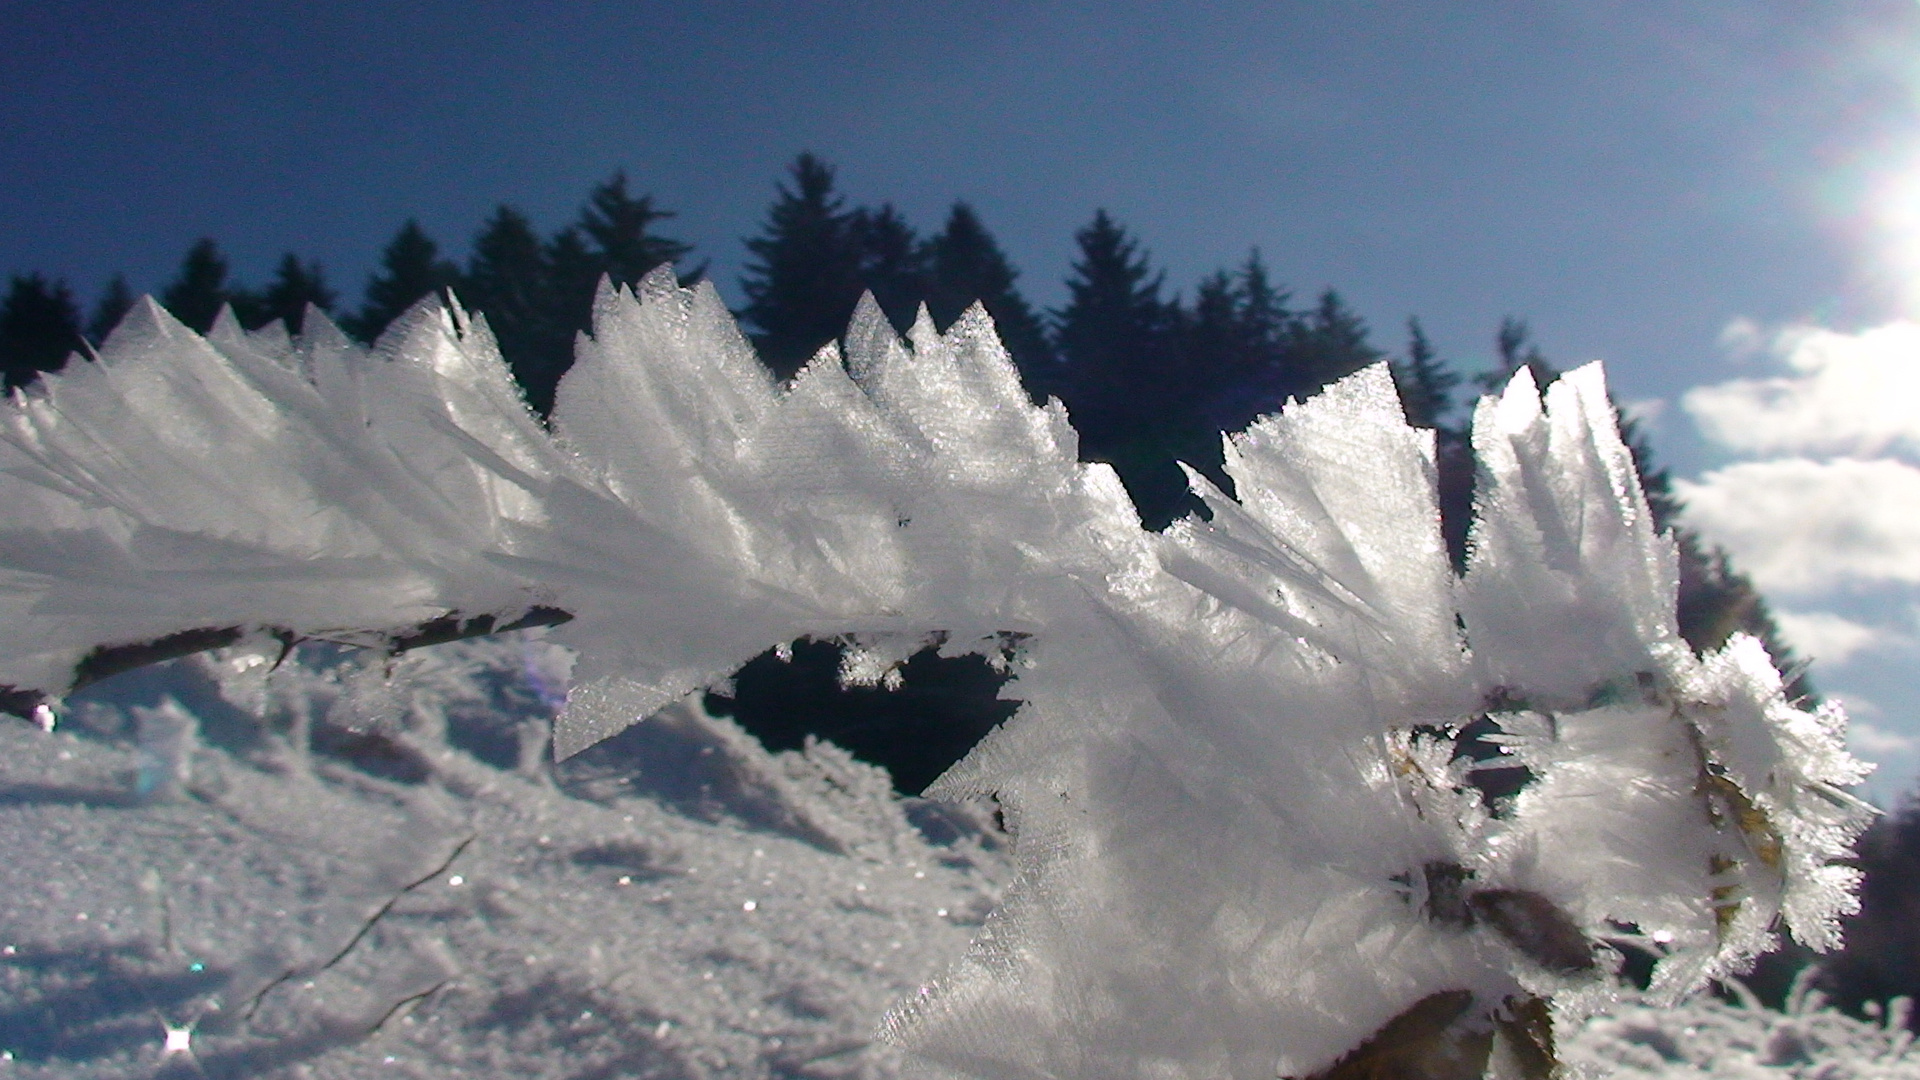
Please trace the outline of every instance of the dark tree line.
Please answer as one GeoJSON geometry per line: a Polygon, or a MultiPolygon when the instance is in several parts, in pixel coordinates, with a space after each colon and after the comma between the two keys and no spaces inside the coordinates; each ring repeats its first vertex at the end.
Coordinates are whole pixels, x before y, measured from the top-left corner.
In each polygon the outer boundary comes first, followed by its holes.
{"type": "Polygon", "coordinates": [[[923,303],[937,328],[945,329],[975,300],[985,305],[1034,399],[1057,396],[1067,404],[1087,455],[1116,464],[1149,525],[1162,525],[1191,508],[1176,458],[1218,474],[1220,431],[1237,429],[1291,396],[1302,396],[1381,357],[1367,342],[1365,324],[1330,290],[1308,309],[1294,312],[1255,251],[1236,271],[1221,271],[1202,282],[1191,305],[1172,295],[1136,239],[1103,210],[1079,233],[1065,306],[1038,314],[1016,289],[1017,272],[970,206],[957,202],[938,232],[922,240],[891,205],[850,208],[834,191],[832,170],[811,155],[800,156],[769,210],[760,234],[746,241],[753,258],[740,284],[747,301],[741,313],[773,372],[787,378],[844,331],[860,294],[870,291],[896,328],[904,332],[923,303]]]}
{"type": "Polygon", "coordinates": [[[789,378],[824,346],[842,336],[861,293],[871,292],[896,329],[904,333],[924,302],[937,328],[945,330],[975,301],[982,303],[994,319],[1011,356],[1029,382],[1044,373],[1052,354],[1045,327],[1015,286],[1017,273],[970,205],[956,202],[939,232],[923,241],[891,205],[848,208],[835,190],[832,169],[810,154],[800,155],[769,209],[760,235],[745,241],[752,258],[740,283],[747,302],[739,314],[752,330],[756,346],[774,374],[789,378]]]}
{"type": "MultiPolygon", "coordinates": [[[[1909,800],[1903,807],[1877,821],[1856,843],[1857,865],[1867,874],[1861,891],[1861,912],[1846,921],[1844,948],[1821,963],[1814,982],[1842,1008],[1856,1015],[1872,1016],[1897,997],[1920,998],[1920,874],[1920,801],[1909,800]]],[[[1920,1017],[1910,1017],[1909,1024],[1920,1029],[1920,1017]]]]}
{"type": "MultiPolygon", "coordinates": [[[[385,248],[357,309],[343,309],[319,265],[287,252],[264,288],[251,288],[232,280],[227,260],[213,239],[204,238],[191,245],[174,277],[158,291],[157,300],[182,323],[201,333],[209,331],[224,308],[249,331],[277,323],[299,334],[309,306],[331,315],[348,334],[370,344],[413,303],[443,289],[454,289],[465,304],[484,313],[531,405],[543,413],[550,408],[555,385],[571,361],[575,333],[588,328],[594,289],[603,275],[630,285],[659,264],[680,261],[692,251],[690,245],[654,233],[655,223],[672,216],[646,195],[631,194],[621,173],[592,190],[577,219],[550,237],[541,237],[523,213],[500,205],[478,231],[464,267],[442,257],[438,244],[414,221],[405,222],[385,248]]],[[[40,372],[58,370],[70,354],[100,344],[135,300],[123,277],[112,280],[85,323],[67,285],[36,274],[14,275],[0,307],[0,367],[8,389],[30,383],[40,372]]]]}
{"type": "MultiPolygon", "coordinates": [[[[896,328],[905,331],[923,303],[937,328],[946,329],[976,300],[985,305],[1035,400],[1057,395],[1068,407],[1087,458],[1114,463],[1151,528],[1198,509],[1174,461],[1185,461],[1223,483],[1219,435],[1389,355],[1371,342],[1367,324],[1330,288],[1299,307],[1256,252],[1200,280],[1190,300],[1170,292],[1139,241],[1103,209],[1077,234],[1064,305],[1037,313],[1017,288],[1018,273],[973,208],[957,201],[936,233],[922,238],[892,205],[852,206],[836,191],[833,169],[809,153],[793,162],[748,249],[741,316],[773,374],[786,379],[842,334],[862,292],[871,292],[896,328]]],[[[404,223],[388,244],[356,310],[342,310],[319,265],[286,253],[263,289],[239,285],[212,239],[195,242],[158,298],[184,324],[205,332],[225,307],[249,330],[277,322],[298,333],[309,307],[333,314],[344,331],[369,343],[417,300],[448,287],[485,317],[531,406],[544,414],[571,359],[575,335],[588,328],[595,286],[602,276],[630,285],[659,264],[684,262],[693,246],[656,230],[673,215],[618,174],[592,189],[575,219],[546,237],[517,209],[502,204],[479,228],[463,265],[448,259],[415,220],[404,223]]],[[[1626,426],[1657,521],[1680,538],[1682,633],[1699,649],[1718,647],[1735,629],[1756,633],[1790,665],[1762,599],[1725,556],[1679,525],[1669,480],[1630,423],[1626,426]]],[[[0,354],[8,387],[21,386],[106,334],[132,303],[131,289],[116,277],[85,319],[66,284],[28,273],[13,278],[0,313],[0,354]]],[[[1444,527],[1456,564],[1464,564],[1475,468],[1457,395],[1466,380],[1434,350],[1417,320],[1408,320],[1406,348],[1391,360],[1410,422],[1436,431],[1444,527]]],[[[1508,319],[1495,335],[1500,365],[1473,381],[1489,390],[1526,365],[1543,386],[1556,374],[1519,320],[1508,319]]]]}

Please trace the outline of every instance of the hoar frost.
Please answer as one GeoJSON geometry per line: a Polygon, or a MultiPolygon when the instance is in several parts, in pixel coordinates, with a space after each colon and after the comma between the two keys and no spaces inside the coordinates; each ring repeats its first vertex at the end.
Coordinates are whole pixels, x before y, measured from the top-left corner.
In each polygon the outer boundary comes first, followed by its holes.
{"type": "Polygon", "coordinates": [[[0,698],[26,713],[116,664],[200,645],[326,638],[383,647],[538,620],[578,656],[554,748],[564,757],[712,684],[764,649],[807,636],[850,641],[847,680],[879,685],[919,647],[1013,657],[1020,711],[939,781],[931,795],[997,799],[1014,834],[1019,876],[963,960],[888,1016],[881,1031],[936,1070],[991,1077],[1543,1076],[1555,1068],[1554,1030],[1612,999],[1619,944],[1655,953],[1654,994],[1670,1001],[1751,961],[1782,926],[1818,949],[1833,946],[1858,874],[1838,864],[1869,811],[1842,790],[1864,772],[1842,749],[1842,714],[1790,703],[1761,645],[1747,636],[1697,658],[1676,633],[1674,546],[1655,531],[1596,365],[1568,374],[1541,396],[1525,370],[1474,415],[1480,477],[1466,574],[1454,576],[1440,535],[1432,434],[1407,427],[1384,365],[1365,370],[1227,440],[1232,498],[1190,473],[1211,514],[1147,532],[1108,465],[1082,463],[1062,406],[1033,407],[979,307],[941,335],[924,313],[903,342],[869,300],[856,312],[844,356],[828,347],[787,386],[770,379],[710,286],[684,291],[664,268],[631,292],[604,287],[548,430],[522,405],[482,318],[426,303],[366,353],[312,313],[302,338],[220,324],[203,340],[150,303],[137,307],[94,363],[74,364],[6,407],[0,447],[0,698]],[[1524,771],[1518,792],[1495,796],[1488,771],[1524,771]]]}

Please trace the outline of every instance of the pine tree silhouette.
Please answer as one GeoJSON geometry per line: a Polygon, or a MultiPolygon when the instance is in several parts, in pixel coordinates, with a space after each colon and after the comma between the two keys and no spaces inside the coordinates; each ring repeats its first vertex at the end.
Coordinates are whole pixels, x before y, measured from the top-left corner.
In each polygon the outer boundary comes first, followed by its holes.
{"type": "Polygon", "coordinates": [[[1496,367],[1477,376],[1476,381],[1483,390],[1491,392],[1500,390],[1522,366],[1529,368],[1538,387],[1545,388],[1559,373],[1544,357],[1537,346],[1532,342],[1530,329],[1526,320],[1510,315],[1504,317],[1496,334],[1496,350],[1500,360],[1496,367]]]}
{"type": "Polygon", "coordinates": [[[1235,374],[1248,365],[1252,342],[1247,340],[1237,284],[1226,270],[1218,270],[1201,280],[1195,291],[1193,304],[1184,321],[1185,334],[1182,346],[1187,358],[1187,365],[1203,383],[1206,391],[1221,391],[1233,383],[1235,374]]]}
{"type": "Polygon", "coordinates": [[[1188,395],[1176,369],[1173,332],[1177,324],[1177,308],[1160,298],[1164,275],[1154,272],[1135,240],[1102,209],[1075,237],[1080,253],[1068,281],[1069,302],[1055,313],[1057,347],[1064,366],[1070,407],[1083,439],[1097,448],[1134,435],[1151,416],[1188,395]]]}
{"type": "Polygon", "coordinates": [[[96,303],[87,325],[87,337],[95,346],[103,343],[132,307],[136,298],[124,275],[116,274],[106,285],[96,303]]]}
{"type": "Polygon", "coordinates": [[[1283,382],[1286,395],[1304,398],[1327,385],[1381,359],[1382,354],[1368,342],[1368,330],[1364,320],[1347,306],[1336,290],[1329,288],[1322,293],[1316,306],[1299,317],[1294,324],[1294,332],[1287,348],[1283,382]]]}
{"type": "MultiPolygon", "coordinates": [[[[1202,280],[1186,322],[1186,366],[1197,388],[1194,424],[1210,433],[1241,430],[1256,418],[1279,409],[1287,394],[1288,351],[1295,336],[1297,316],[1288,309],[1289,294],[1272,283],[1257,248],[1236,272],[1218,271],[1202,280]]],[[[1204,454],[1207,464],[1221,459],[1217,445],[1210,445],[1204,454]]]]}
{"type": "Polygon", "coordinates": [[[43,372],[60,370],[71,353],[82,347],[79,312],[68,286],[61,280],[50,281],[38,273],[12,276],[4,304],[0,304],[0,381],[7,391],[29,384],[43,372]]]}
{"type": "Polygon", "coordinates": [[[851,241],[859,257],[859,281],[863,290],[871,293],[898,333],[906,334],[927,294],[926,251],[911,228],[890,203],[883,203],[877,210],[857,209],[851,217],[849,225],[851,241]]]}
{"type": "Polygon", "coordinates": [[[577,335],[590,330],[594,298],[603,276],[617,285],[632,287],[652,269],[681,260],[693,250],[689,244],[650,232],[653,223],[675,215],[654,205],[651,195],[632,196],[628,191],[625,173],[618,173],[593,189],[576,223],[561,230],[546,244],[546,261],[549,277],[539,333],[556,381],[571,365],[577,335]]]}
{"type": "Polygon", "coordinates": [[[1417,318],[1408,318],[1408,343],[1405,357],[1392,361],[1392,372],[1409,425],[1434,431],[1436,458],[1436,479],[1443,537],[1456,572],[1465,572],[1467,536],[1472,517],[1476,463],[1466,421],[1455,422],[1456,391],[1463,381],[1459,373],[1438,354],[1417,318]]]}
{"type": "Polygon", "coordinates": [[[1439,359],[1417,317],[1409,317],[1408,322],[1408,344],[1406,358],[1393,361],[1392,370],[1408,423],[1416,427],[1437,428],[1448,422],[1453,405],[1453,393],[1462,378],[1439,359]]]}
{"type": "Polygon", "coordinates": [[[661,264],[682,262],[693,250],[692,245],[652,233],[653,224],[676,216],[655,206],[651,195],[630,196],[625,172],[616,172],[609,180],[594,188],[577,224],[598,264],[599,272],[608,275],[615,283],[631,286],[661,264]]]}
{"type": "Polygon", "coordinates": [[[748,301],[741,314],[755,328],[754,341],[764,362],[781,378],[791,377],[820,347],[838,338],[845,330],[862,288],[863,261],[851,217],[833,190],[833,170],[810,153],[802,153],[790,168],[791,186],[781,184],[760,236],[745,241],[753,257],[740,281],[748,301]]]}
{"type": "Polygon", "coordinates": [[[162,305],[179,321],[199,333],[206,333],[211,327],[221,309],[233,300],[233,291],[228,282],[229,265],[212,238],[201,238],[190,247],[175,278],[163,291],[160,298],[162,305]]]}
{"type": "Polygon", "coordinates": [[[501,204],[483,226],[474,243],[473,252],[458,287],[462,301],[481,313],[498,341],[501,351],[532,408],[543,414],[551,410],[555,388],[570,359],[570,339],[557,343],[554,328],[558,320],[552,317],[554,285],[549,252],[524,214],[512,207],[501,204]]]}
{"type": "Polygon", "coordinates": [[[343,329],[363,342],[371,344],[397,318],[420,299],[446,288],[459,278],[459,270],[453,263],[440,258],[437,246],[414,219],[409,219],[383,250],[380,270],[369,278],[359,312],[342,320],[343,329]]]}
{"type": "Polygon", "coordinates": [[[1038,400],[1059,392],[1059,377],[1042,323],[1015,286],[1018,274],[970,206],[956,201],[941,232],[928,242],[926,256],[928,280],[926,302],[936,327],[944,331],[974,302],[980,302],[994,321],[999,336],[1020,371],[1029,393],[1038,400]]]}
{"type": "Polygon", "coordinates": [[[1055,313],[1055,343],[1062,361],[1065,400],[1081,438],[1082,454],[1115,465],[1149,527],[1160,527],[1193,504],[1174,457],[1193,451],[1187,419],[1198,391],[1184,366],[1180,348],[1183,318],[1178,305],[1161,300],[1162,275],[1153,271],[1137,243],[1103,209],[1076,235],[1081,257],[1073,264],[1067,305],[1055,313]]]}
{"type": "Polygon", "coordinates": [[[1285,354],[1290,345],[1299,317],[1289,306],[1292,298],[1288,291],[1273,283],[1259,250],[1254,248],[1236,274],[1237,300],[1243,346],[1248,352],[1248,362],[1265,371],[1267,396],[1272,397],[1284,391],[1280,384],[1286,361],[1285,354]]]}
{"type": "Polygon", "coordinates": [[[593,303],[601,277],[608,274],[607,262],[591,247],[580,226],[565,227],[546,243],[544,259],[547,271],[543,305],[538,315],[537,335],[557,381],[571,365],[576,334],[590,329],[593,303]]]}
{"type": "Polygon", "coordinates": [[[303,263],[293,252],[287,252],[277,266],[274,279],[264,291],[258,294],[236,291],[232,301],[243,326],[253,330],[275,322],[283,322],[288,332],[297,334],[302,331],[306,309],[310,305],[323,311],[330,311],[337,297],[325,283],[321,267],[316,263],[303,263]]]}

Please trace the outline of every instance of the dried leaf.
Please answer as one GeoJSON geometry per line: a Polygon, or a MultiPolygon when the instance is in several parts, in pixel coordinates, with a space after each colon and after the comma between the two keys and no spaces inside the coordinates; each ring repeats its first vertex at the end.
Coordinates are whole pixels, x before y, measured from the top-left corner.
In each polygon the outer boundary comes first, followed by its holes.
{"type": "Polygon", "coordinates": [[[1576,924],[1551,900],[1537,893],[1518,889],[1484,889],[1473,892],[1466,900],[1472,911],[1511,944],[1547,971],[1562,975],[1575,975],[1593,971],[1597,966],[1592,945],[1576,924]]]}
{"type": "Polygon", "coordinates": [[[1473,1030],[1460,1023],[1473,1003],[1473,994],[1466,990],[1447,990],[1428,995],[1386,1023],[1364,1043],[1309,1080],[1479,1080],[1484,1074],[1493,1043],[1493,1030],[1473,1030]]]}
{"type": "Polygon", "coordinates": [[[1529,997],[1517,1003],[1511,999],[1507,1002],[1507,1015],[1495,1017],[1496,1044],[1491,1056],[1505,1066],[1498,1074],[1523,1080],[1552,1080],[1559,1064],[1556,1056],[1550,1010],[1546,999],[1529,997]]]}

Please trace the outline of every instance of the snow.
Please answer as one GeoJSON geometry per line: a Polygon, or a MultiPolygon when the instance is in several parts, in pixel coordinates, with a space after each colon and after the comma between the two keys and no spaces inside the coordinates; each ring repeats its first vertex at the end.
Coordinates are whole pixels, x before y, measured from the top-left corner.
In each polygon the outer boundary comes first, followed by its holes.
{"type": "Polygon", "coordinates": [[[1625,1004],[1589,1023],[1569,1044],[1564,1056],[1570,1067],[1583,1075],[1676,1080],[1787,1078],[1842,1080],[1920,1077],[1920,1055],[1914,1054],[1907,1020],[1912,1002],[1900,998],[1874,1020],[1864,1021],[1839,1014],[1802,986],[1781,1012],[1765,1009],[1750,1001],[1739,1007],[1706,1000],[1663,1009],[1640,1003],[1625,1004]]]}
{"type": "Polygon", "coordinates": [[[687,708],[644,742],[542,769],[496,768],[453,746],[546,714],[524,679],[528,654],[549,648],[537,638],[442,645],[404,660],[396,709],[374,729],[423,767],[411,782],[380,778],[380,757],[300,752],[291,733],[324,729],[358,673],[317,649],[271,676],[272,721],[240,739],[242,720],[213,682],[230,655],[121,678],[76,702],[68,729],[48,735],[23,724],[0,728],[0,886],[17,899],[0,916],[0,1040],[18,1077],[146,1077],[171,1058],[179,1076],[893,1076],[902,1055],[870,1040],[877,1017],[959,951],[995,900],[1007,867],[985,817],[900,801],[882,773],[826,746],[771,756],[727,721],[687,708]],[[238,753],[205,740],[187,754],[192,776],[176,794],[142,787],[141,700],[225,734],[238,753]],[[932,844],[908,820],[911,812],[942,842],[932,844]]]}
{"type": "MultiPolygon", "coordinates": [[[[450,952],[467,912],[489,928],[529,910],[505,882],[548,877],[574,891],[524,955],[605,986],[623,963],[580,944],[636,916],[587,884],[577,856],[607,834],[594,806],[627,797],[591,747],[692,739],[728,765],[692,793],[674,779],[708,775],[697,759],[651,773],[659,811],[708,805],[840,862],[758,879],[751,859],[716,866],[699,844],[646,855],[725,889],[671,899],[658,936],[719,939],[795,911],[801,897],[847,896],[847,867],[876,859],[931,891],[927,847],[884,796],[885,780],[828,746],[771,758],[691,704],[756,653],[807,636],[849,640],[848,682],[885,685],[901,660],[928,644],[1010,665],[1019,710],[928,792],[939,799],[992,798],[1011,829],[1011,878],[963,953],[950,916],[894,951],[917,958],[881,1033],[927,1069],[981,1076],[1304,1076],[1416,1050],[1528,1070],[1588,1014],[1617,1004],[1617,945],[1656,952],[1652,1001],[1669,1005],[1770,948],[1778,924],[1814,947],[1830,947],[1858,876],[1838,863],[1867,819],[1839,710],[1796,707],[1755,640],[1696,658],[1674,627],[1675,549],[1655,532],[1596,365],[1566,375],[1541,395],[1525,372],[1475,412],[1479,483],[1466,577],[1455,579],[1440,538],[1431,434],[1407,428],[1383,364],[1363,371],[1228,440],[1232,498],[1192,475],[1210,514],[1145,532],[1111,468],[1081,462],[1062,406],[1032,407],[980,308],[940,335],[924,315],[903,341],[869,300],[847,334],[782,387],[771,382],[710,286],[684,291],[664,269],[630,292],[603,287],[548,431],[522,407],[481,318],[423,304],[366,355],[323,322],[298,341],[219,324],[203,341],[147,303],[86,363],[15,399],[0,425],[0,683],[15,702],[59,699],[118,647],[180,635],[234,645],[215,662],[232,709],[286,735],[255,754],[300,778],[321,735],[385,761],[389,822],[349,833],[405,836],[355,853],[324,814],[256,810],[284,804],[244,768],[207,766],[177,702],[135,705],[137,793],[183,814],[205,805],[339,857],[348,916],[287,899],[272,909],[289,942],[265,968],[313,975],[320,1028],[285,1038],[326,1043],[415,994],[458,996],[450,952]],[[380,650],[435,628],[571,615],[514,662],[536,671],[497,771],[463,756],[446,702],[472,698],[444,663],[382,660],[380,650]],[[465,884],[446,887],[443,923],[383,974],[312,963],[381,896],[413,906],[442,891],[411,877],[458,848],[465,884]],[[570,682],[551,747],[600,799],[489,794],[539,783],[543,708],[564,669],[570,682]],[[274,665],[287,640],[373,645],[369,658],[274,665]],[[536,855],[488,869],[494,838],[532,833],[536,855]],[[1480,783],[1496,767],[1531,781],[1498,798],[1480,783]]],[[[899,970],[869,933],[799,941],[795,971],[899,970]]],[[[667,1001],[714,992],[677,977],[587,1011],[657,1028],[667,1001]]],[[[755,995],[782,951],[742,942],[719,951],[721,996],[755,995]]],[[[636,955],[647,972],[690,958],[636,931],[636,955]]],[[[753,1027],[764,1000],[709,1032],[718,1046],[753,1027]]],[[[515,961],[478,930],[469,952],[494,971],[515,961]]],[[[682,826],[649,816],[623,843],[639,847],[682,826]]],[[[261,1002],[281,1002],[306,984],[288,975],[261,1002]]]]}

